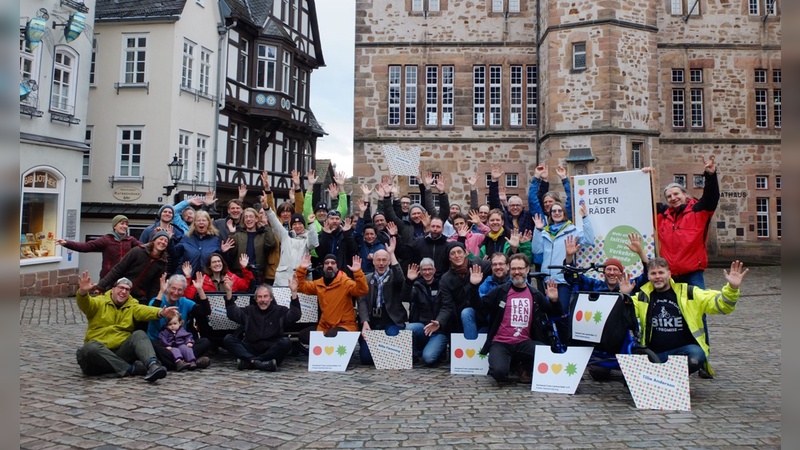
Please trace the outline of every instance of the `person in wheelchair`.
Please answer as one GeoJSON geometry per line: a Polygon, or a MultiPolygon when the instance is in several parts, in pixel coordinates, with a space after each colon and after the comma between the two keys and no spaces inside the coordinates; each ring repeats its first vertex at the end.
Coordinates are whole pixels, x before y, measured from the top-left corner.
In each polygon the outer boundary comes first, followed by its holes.
{"type": "Polygon", "coordinates": [[[731,263],[730,271],[722,270],[727,283],[720,291],[703,289],[687,283],[678,283],[672,280],[668,262],[663,258],[657,257],[649,261],[648,276],[649,280],[633,298],[637,318],[644,328],[642,335],[642,344],[654,351],[663,363],[671,355],[687,355],[690,374],[702,369],[711,377],[714,373],[707,360],[709,349],[704,331],[703,314],[729,314],[735,309],[740,293],[739,288],[749,269],[743,269],[743,263],[737,260],[731,263]]]}
{"type": "MultiPolygon", "coordinates": [[[[568,285],[574,288],[577,283],[577,291],[606,292],[619,292],[630,295],[648,281],[647,274],[648,255],[643,248],[640,235],[633,233],[628,235],[630,242],[625,244],[631,251],[639,255],[643,265],[643,273],[625,285],[625,290],[621,289],[620,282],[625,275],[624,265],[618,258],[608,258],[603,265],[603,280],[595,279],[579,273],[564,273],[564,277],[568,285]]],[[[566,255],[564,265],[569,266],[574,266],[574,256],[581,247],[576,236],[567,236],[565,242],[565,249],[566,255]]]]}

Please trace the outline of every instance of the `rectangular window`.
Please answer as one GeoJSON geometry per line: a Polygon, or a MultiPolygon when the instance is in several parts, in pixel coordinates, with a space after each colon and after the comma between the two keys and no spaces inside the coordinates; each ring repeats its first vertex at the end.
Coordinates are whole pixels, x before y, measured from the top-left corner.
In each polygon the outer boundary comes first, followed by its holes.
{"type": "Polygon", "coordinates": [[[769,238],[769,198],[756,198],[756,217],[757,221],[756,226],[758,238],[769,238]]]}
{"type": "Polygon", "coordinates": [[[673,15],[682,15],[683,13],[683,1],[685,0],[670,0],[670,14],[673,15]]]}
{"type": "Polygon", "coordinates": [[[501,12],[505,12],[503,11],[504,5],[504,0],[492,0],[492,12],[498,13],[501,12]]]}
{"type": "Polygon", "coordinates": [[[308,78],[308,71],[304,70],[300,70],[300,87],[298,90],[298,96],[297,103],[301,108],[305,108],[307,105],[306,100],[307,102],[308,78]]]}
{"type": "Polygon", "coordinates": [[[405,66],[405,102],[404,115],[405,119],[404,124],[408,126],[413,126],[417,124],[417,66],[405,66]]]}
{"type": "Polygon", "coordinates": [[[511,188],[517,188],[518,186],[518,174],[514,173],[508,173],[510,174],[505,174],[505,186],[511,188]]]}
{"type": "Polygon", "coordinates": [[[756,128],[765,128],[768,126],[767,107],[767,89],[755,89],[755,102],[756,124],[756,128]]]}
{"type": "Polygon", "coordinates": [[[748,11],[749,15],[760,15],[760,9],[759,4],[761,0],[748,0],[748,11]]]}
{"type": "Polygon", "coordinates": [[[417,177],[415,176],[409,176],[409,182],[408,180],[409,186],[410,187],[415,187],[419,185],[419,182],[417,177]]]}
{"type": "Polygon", "coordinates": [[[767,81],[767,71],[764,69],[755,69],[754,74],[754,82],[758,84],[765,84],[767,81]]]}
{"type": "Polygon", "coordinates": [[[500,66],[490,66],[490,89],[489,94],[490,106],[490,126],[502,126],[502,70],[500,66]]]}
{"type": "Polygon", "coordinates": [[[194,53],[196,44],[188,40],[184,40],[183,46],[181,86],[187,88],[192,88],[193,79],[194,53]]]}
{"type": "Polygon", "coordinates": [[[572,47],[573,61],[572,70],[582,70],[586,69],[587,65],[586,56],[586,42],[577,42],[579,43],[574,43],[572,47]]]}
{"type": "Polygon", "coordinates": [[[179,161],[183,164],[183,170],[180,179],[184,181],[190,180],[190,172],[191,168],[190,163],[190,147],[191,133],[182,131],[179,134],[178,152],[177,156],[179,161]]]}
{"type": "Polygon", "coordinates": [[[439,11],[440,9],[440,1],[438,0],[428,0],[428,11],[439,11]]]}
{"type": "Polygon", "coordinates": [[[93,126],[87,126],[85,132],[85,138],[84,142],[88,147],[88,149],[84,151],[82,165],[82,176],[83,180],[90,180],[91,176],[91,153],[93,141],[93,126]]]}
{"type": "Polygon", "coordinates": [[[522,66],[510,66],[510,115],[509,124],[512,126],[522,126],[522,66]]]}
{"type": "Polygon", "coordinates": [[[775,128],[781,128],[782,119],[781,114],[782,114],[781,109],[781,89],[775,89],[773,92],[773,122],[775,128]]]}
{"type": "Polygon", "coordinates": [[[685,188],[686,186],[686,181],[687,177],[686,174],[675,174],[674,177],[673,182],[679,184],[685,188]]]}
{"type": "Polygon", "coordinates": [[[528,126],[536,126],[538,123],[538,68],[536,65],[526,66],[527,71],[526,82],[527,82],[526,89],[526,122],[528,126]]]}
{"type": "Polygon", "coordinates": [[[705,179],[703,175],[701,174],[695,174],[693,177],[693,187],[696,188],[704,188],[705,183],[705,179]]]}
{"type": "Polygon", "coordinates": [[[90,63],[89,78],[89,82],[90,86],[95,86],[96,82],[96,68],[97,46],[97,41],[96,37],[93,37],[92,42],[92,50],[90,63]]]}
{"type": "Polygon", "coordinates": [[[237,75],[236,79],[240,82],[246,84],[248,80],[249,60],[249,41],[244,39],[240,41],[239,52],[239,57],[237,75]]]}
{"type": "Polygon", "coordinates": [[[208,151],[207,147],[208,137],[198,135],[196,142],[195,173],[195,179],[199,182],[206,182],[206,175],[207,155],[208,151]]]}
{"type": "Polygon", "coordinates": [[[236,156],[238,152],[238,134],[239,126],[235,123],[231,123],[230,127],[229,138],[229,150],[227,154],[226,160],[226,164],[236,164],[236,156]]]}
{"type": "Polygon", "coordinates": [[[691,122],[691,127],[696,128],[702,128],[704,124],[703,119],[703,89],[699,89],[695,88],[690,90],[690,94],[691,122]]]}
{"type": "Polygon", "coordinates": [[[454,66],[442,66],[442,126],[452,126],[454,119],[454,66]]]}
{"type": "Polygon", "coordinates": [[[685,99],[685,93],[684,89],[672,89],[672,124],[673,128],[685,128],[685,107],[684,103],[685,99]]]}
{"type": "Polygon", "coordinates": [[[211,51],[201,47],[200,60],[199,89],[202,94],[206,95],[210,94],[211,66],[211,51]]]}
{"type": "Polygon", "coordinates": [[[488,187],[492,179],[491,174],[492,173],[485,173],[485,186],[488,187]]]}
{"type": "Polygon", "coordinates": [[[282,60],[283,64],[282,79],[282,92],[288,95],[290,91],[291,69],[291,53],[284,50],[282,54],[283,56],[282,60]]]}
{"type": "Polygon", "coordinates": [[[389,66],[389,87],[388,98],[389,102],[388,109],[388,124],[396,126],[400,124],[401,94],[401,66],[389,66]]]}
{"type": "Polygon", "coordinates": [[[632,168],[634,169],[638,169],[642,168],[641,163],[641,152],[643,143],[639,142],[632,142],[631,160],[632,168]]]}
{"type": "Polygon", "coordinates": [[[276,88],[277,52],[277,47],[268,45],[258,44],[257,78],[256,87],[262,89],[268,89],[273,90],[276,88]]]}
{"type": "Polygon", "coordinates": [[[143,129],[140,127],[119,127],[119,155],[118,176],[123,177],[137,177],[141,176],[141,167],[143,140],[143,129]]]}
{"type": "Polygon", "coordinates": [[[773,69],[772,74],[773,72],[773,83],[776,84],[780,84],[781,82],[782,76],[781,69],[773,69]]]}
{"type": "Polygon", "coordinates": [[[703,81],[703,74],[702,69],[690,69],[690,82],[693,83],[702,83],[703,81]]]}
{"type": "Polygon", "coordinates": [[[424,9],[424,0],[412,0],[412,11],[419,12],[423,11],[424,9]]]}
{"type": "Polygon", "coordinates": [[[782,232],[781,213],[781,197],[777,197],[776,200],[776,236],[779,240],[782,236],[782,232]]]}
{"type": "Polygon", "coordinates": [[[41,46],[37,47],[34,51],[29,50],[25,37],[20,38],[20,72],[22,79],[29,79],[38,82],[38,66],[37,62],[39,57],[38,53],[41,46]]]}
{"type": "Polygon", "coordinates": [[[485,111],[486,89],[486,68],[482,66],[474,66],[473,81],[473,126],[481,126],[485,125],[485,111]]]}
{"type": "Polygon", "coordinates": [[[684,70],[682,69],[672,69],[672,83],[679,84],[681,84],[685,82],[684,74],[684,70]]]}
{"type": "Polygon", "coordinates": [[[756,189],[768,189],[768,176],[756,176],[756,180],[755,185],[756,189]]]}
{"type": "Polygon", "coordinates": [[[781,189],[781,176],[779,175],[775,177],[775,188],[779,190],[781,189]]]}
{"type": "Polygon", "coordinates": [[[125,36],[124,61],[124,83],[132,84],[145,83],[147,37],[141,36],[125,36]]]}
{"type": "Polygon", "coordinates": [[[520,12],[520,0],[508,0],[509,2],[509,7],[508,12],[512,13],[516,13],[520,12]]]}
{"type": "Polygon", "coordinates": [[[409,193],[408,195],[410,199],[412,204],[421,204],[421,194],[417,193],[409,193]]]}
{"type": "Polygon", "coordinates": [[[241,126],[241,145],[239,154],[237,157],[236,162],[241,161],[243,166],[247,167],[251,166],[249,159],[250,151],[250,128],[246,126],[241,126]]]}
{"type": "Polygon", "coordinates": [[[687,5],[688,13],[691,16],[695,16],[700,15],[700,0],[685,0],[687,1],[687,5]]]}
{"type": "Polygon", "coordinates": [[[74,114],[75,100],[74,102],[75,88],[72,75],[77,66],[76,56],[66,50],[60,50],[55,53],[51,92],[51,99],[50,110],[66,114],[74,114]]]}
{"type": "Polygon", "coordinates": [[[425,124],[431,126],[437,125],[438,121],[438,66],[426,66],[426,117],[425,124]]]}

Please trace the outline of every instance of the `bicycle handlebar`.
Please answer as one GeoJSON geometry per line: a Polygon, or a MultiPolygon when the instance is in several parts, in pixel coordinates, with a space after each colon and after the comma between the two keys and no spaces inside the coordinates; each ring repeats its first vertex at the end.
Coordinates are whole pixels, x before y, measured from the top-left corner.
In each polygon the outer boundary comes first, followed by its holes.
{"type": "Polygon", "coordinates": [[[578,274],[582,274],[591,270],[604,271],[605,265],[600,264],[592,263],[587,267],[581,267],[566,265],[548,265],[548,269],[559,269],[565,272],[578,274]]]}

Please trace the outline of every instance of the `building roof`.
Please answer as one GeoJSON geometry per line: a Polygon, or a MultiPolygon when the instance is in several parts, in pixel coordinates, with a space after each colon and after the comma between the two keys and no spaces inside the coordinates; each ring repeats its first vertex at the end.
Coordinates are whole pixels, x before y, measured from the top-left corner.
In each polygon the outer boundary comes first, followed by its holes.
{"type": "Polygon", "coordinates": [[[328,134],[317,120],[313,112],[309,111],[309,125],[311,128],[313,132],[317,133],[321,136],[324,135],[328,135],[328,134]]]}
{"type": "Polygon", "coordinates": [[[81,217],[86,218],[109,218],[119,214],[125,215],[131,219],[152,219],[156,217],[162,204],[128,203],[85,202],[81,204],[81,217]]]}
{"type": "Polygon", "coordinates": [[[185,6],[186,0],[96,0],[95,13],[96,20],[146,18],[156,18],[175,17],[180,16],[185,6]]]}

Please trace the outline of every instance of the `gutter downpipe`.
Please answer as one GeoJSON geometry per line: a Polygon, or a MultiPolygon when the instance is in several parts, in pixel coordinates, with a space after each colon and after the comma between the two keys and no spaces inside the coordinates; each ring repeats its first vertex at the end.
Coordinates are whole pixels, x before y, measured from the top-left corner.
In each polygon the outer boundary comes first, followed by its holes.
{"type": "Polygon", "coordinates": [[[542,103],[542,92],[543,94],[541,79],[542,81],[542,69],[540,63],[541,60],[540,55],[541,48],[540,35],[540,31],[541,13],[540,9],[542,0],[536,0],[536,24],[535,28],[536,40],[535,38],[536,46],[537,85],[538,94],[537,99],[537,111],[538,115],[537,120],[537,126],[535,130],[536,165],[537,167],[540,163],[540,155],[541,147],[539,138],[540,136],[540,128],[543,122],[543,112],[541,107],[542,103]]]}

